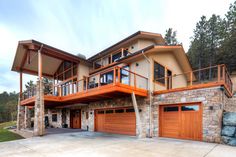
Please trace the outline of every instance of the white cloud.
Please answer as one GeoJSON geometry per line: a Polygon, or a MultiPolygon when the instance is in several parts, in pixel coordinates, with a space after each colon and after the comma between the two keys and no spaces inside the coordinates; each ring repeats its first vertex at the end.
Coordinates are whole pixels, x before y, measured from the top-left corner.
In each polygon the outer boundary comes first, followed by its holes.
{"type": "MultiPolygon", "coordinates": [[[[19,90],[19,79],[18,74],[10,71],[13,61],[18,40],[35,39],[50,45],[74,54],[83,53],[88,57],[102,50],[118,41],[139,30],[161,33],[164,37],[165,30],[171,27],[177,31],[177,37],[184,46],[187,51],[193,30],[202,15],[209,17],[214,13],[223,16],[229,8],[229,4],[235,0],[151,0],[147,1],[143,0],[120,0],[78,1],[80,2],[62,1],[53,0],[49,1],[28,1],[30,10],[24,11],[28,14],[29,19],[27,27],[23,27],[25,23],[21,23],[21,20],[12,21],[8,21],[8,18],[4,20],[0,20],[0,80],[0,92],[6,90],[10,91],[15,90],[19,90]],[[5,81],[12,82],[11,86],[5,81]]],[[[20,7],[13,8],[12,15],[5,15],[5,17],[14,15],[15,19],[24,19],[24,14],[17,14],[22,11],[20,7]]],[[[35,79],[27,75],[23,79],[25,84],[30,79],[35,79]]]]}

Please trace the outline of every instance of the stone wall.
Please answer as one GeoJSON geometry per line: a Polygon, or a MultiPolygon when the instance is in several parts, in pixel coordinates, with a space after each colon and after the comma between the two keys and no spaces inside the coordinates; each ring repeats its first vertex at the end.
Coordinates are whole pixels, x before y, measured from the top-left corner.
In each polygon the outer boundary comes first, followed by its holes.
{"type": "Polygon", "coordinates": [[[231,97],[233,98],[228,98],[226,102],[226,105],[224,109],[226,112],[236,112],[236,96],[231,97]]]}
{"type": "Polygon", "coordinates": [[[48,109],[46,117],[47,116],[48,116],[49,122],[49,127],[56,128],[61,128],[62,126],[62,109],[48,109]],[[52,116],[53,114],[57,114],[57,121],[55,122],[52,121],[52,116]]]}
{"type": "Polygon", "coordinates": [[[195,90],[191,90],[176,92],[168,93],[154,96],[153,110],[152,114],[153,118],[153,132],[154,136],[158,136],[159,133],[158,114],[159,105],[166,104],[176,104],[180,103],[197,102],[201,102],[203,106],[203,141],[211,142],[215,142],[219,143],[221,140],[221,131],[222,117],[224,102],[225,99],[227,99],[224,93],[221,89],[220,87],[213,87],[211,88],[199,89],[195,90]]]}
{"type": "MultiPolygon", "coordinates": [[[[90,103],[89,106],[83,107],[82,108],[82,129],[87,129],[87,125],[89,131],[94,131],[94,110],[97,109],[109,108],[124,107],[133,107],[131,96],[129,97],[125,97],[112,99],[101,101],[90,103]],[[88,119],[86,119],[86,112],[90,113],[88,119]]],[[[136,97],[138,106],[138,108],[142,110],[140,114],[142,129],[142,137],[146,137],[148,135],[149,127],[149,105],[148,106],[149,100],[147,99],[136,97]]],[[[138,131],[136,126],[136,132],[138,135],[138,131]]]]}
{"type": "Polygon", "coordinates": [[[236,112],[225,112],[223,116],[223,122],[222,137],[222,141],[226,144],[234,146],[236,146],[236,112]]]}

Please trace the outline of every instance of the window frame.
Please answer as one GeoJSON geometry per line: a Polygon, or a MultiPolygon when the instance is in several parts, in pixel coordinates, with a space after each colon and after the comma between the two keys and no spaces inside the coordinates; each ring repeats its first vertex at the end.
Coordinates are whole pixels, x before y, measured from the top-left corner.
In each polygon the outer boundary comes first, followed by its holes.
{"type": "MultiPolygon", "coordinates": [[[[173,84],[173,80],[171,80],[171,88],[168,88],[167,85],[167,74],[168,76],[167,71],[170,71],[172,75],[170,76],[173,76],[173,71],[169,68],[166,66],[165,66],[157,61],[155,60],[153,60],[153,71],[152,69],[153,75],[153,82],[157,84],[165,87],[169,89],[172,89],[173,84]],[[155,79],[155,63],[159,64],[160,66],[164,67],[164,77],[163,80],[164,78],[164,83],[160,82],[155,79]]],[[[157,78],[158,80],[158,77],[157,78]]]]}

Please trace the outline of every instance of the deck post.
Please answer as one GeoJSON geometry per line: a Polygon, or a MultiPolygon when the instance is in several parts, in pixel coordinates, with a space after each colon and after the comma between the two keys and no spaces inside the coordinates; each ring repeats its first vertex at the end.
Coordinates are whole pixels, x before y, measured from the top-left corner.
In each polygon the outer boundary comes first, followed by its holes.
{"type": "Polygon", "coordinates": [[[41,47],[38,51],[38,78],[36,90],[35,107],[34,125],[34,133],[33,131],[34,136],[40,136],[44,135],[45,131],[44,120],[44,89],[42,79],[42,56],[41,51],[43,46],[41,46],[41,47]]]}
{"type": "Polygon", "coordinates": [[[26,105],[25,107],[25,111],[24,118],[24,129],[29,128],[30,128],[31,124],[30,110],[29,109],[26,105]]]}
{"type": "Polygon", "coordinates": [[[21,100],[19,96],[18,101],[18,105],[17,120],[17,131],[20,131],[23,127],[24,129],[24,107],[20,105],[22,104],[20,104],[21,100]]]}
{"type": "Polygon", "coordinates": [[[20,105],[22,98],[22,72],[20,72],[20,90],[18,100],[18,104],[17,119],[17,131],[21,130],[23,128],[24,118],[24,107],[20,105]]]}
{"type": "Polygon", "coordinates": [[[138,107],[135,94],[136,93],[132,92],[131,97],[132,97],[132,101],[135,112],[136,120],[136,126],[138,130],[138,135],[137,133],[138,137],[138,138],[142,138],[143,137],[142,132],[142,127],[141,120],[138,107]]]}

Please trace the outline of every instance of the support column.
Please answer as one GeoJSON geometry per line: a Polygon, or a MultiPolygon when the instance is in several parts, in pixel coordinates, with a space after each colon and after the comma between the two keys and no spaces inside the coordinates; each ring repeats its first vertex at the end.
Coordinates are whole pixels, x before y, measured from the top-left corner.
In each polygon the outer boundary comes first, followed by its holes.
{"type": "Polygon", "coordinates": [[[25,111],[24,114],[25,112],[24,117],[24,129],[32,127],[31,126],[31,122],[30,111],[28,107],[26,105],[25,107],[25,111]]]}
{"type": "Polygon", "coordinates": [[[44,116],[44,87],[42,81],[42,56],[41,52],[43,45],[42,45],[40,49],[38,51],[38,78],[36,90],[35,108],[34,126],[34,136],[40,136],[44,135],[45,131],[44,116]]]}
{"type": "Polygon", "coordinates": [[[18,101],[18,105],[17,120],[17,131],[18,131],[24,128],[24,106],[21,106],[20,103],[21,100],[19,96],[18,101]]]}
{"type": "Polygon", "coordinates": [[[135,95],[134,91],[131,95],[134,108],[135,112],[136,120],[136,126],[138,129],[138,137],[141,138],[143,137],[142,132],[142,127],[141,120],[138,107],[135,95]]]}
{"type": "Polygon", "coordinates": [[[20,90],[18,100],[18,104],[17,119],[17,129],[18,131],[22,129],[24,126],[24,107],[20,105],[20,104],[22,97],[22,72],[20,72],[20,82],[19,80],[20,86],[20,90]]]}

